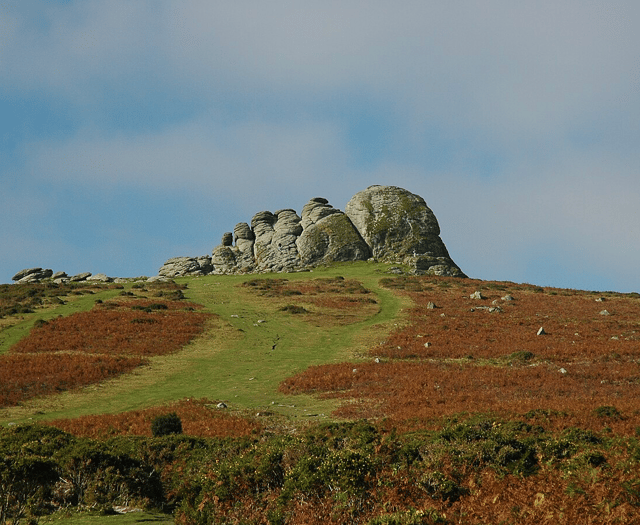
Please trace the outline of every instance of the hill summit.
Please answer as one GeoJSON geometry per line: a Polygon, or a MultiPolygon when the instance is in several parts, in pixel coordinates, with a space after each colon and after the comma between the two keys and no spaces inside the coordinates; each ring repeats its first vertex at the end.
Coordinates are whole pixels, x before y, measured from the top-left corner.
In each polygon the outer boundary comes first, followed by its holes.
{"type": "Polygon", "coordinates": [[[466,277],[451,258],[440,236],[440,230],[436,217],[423,198],[399,187],[374,185],[354,195],[347,204],[344,212],[331,206],[326,198],[314,197],[304,206],[300,215],[293,209],[283,209],[275,212],[263,211],[256,213],[249,224],[244,222],[236,225],[233,231],[224,233],[220,244],[213,249],[211,256],[189,257],[175,257],[166,261],[159,271],[159,275],[169,277],[192,275],[276,272],[293,272],[331,262],[367,260],[372,259],[410,265],[412,273],[466,277]]]}

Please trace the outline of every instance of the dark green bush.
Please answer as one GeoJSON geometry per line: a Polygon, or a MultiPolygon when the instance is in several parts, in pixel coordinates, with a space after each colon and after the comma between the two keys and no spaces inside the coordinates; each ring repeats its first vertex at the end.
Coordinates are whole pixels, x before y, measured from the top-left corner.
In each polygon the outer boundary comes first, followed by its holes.
{"type": "Polygon", "coordinates": [[[449,501],[453,502],[458,500],[462,496],[468,493],[467,489],[457,484],[454,480],[449,478],[442,473],[437,471],[431,471],[422,475],[418,481],[418,485],[431,497],[435,499],[440,499],[444,501],[449,501]]]}
{"type": "Polygon", "coordinates": [[[159,437],[174,434],[182,434],[182,424],[179,416],[175,413],[169,413],[171,414],[162,415],[155,418],[152,422],[152,433],[154,437],[159,437]]]}
{"type": "Polygon", "coordinates": [[[612,406],[608,406],[604,405],[606,406],[601,406],[595,409],[594,412],[595,415],[600,418],[607,418],[611,419],[618,420],[622,419],[622,415],[616,407],[612,406]]]}

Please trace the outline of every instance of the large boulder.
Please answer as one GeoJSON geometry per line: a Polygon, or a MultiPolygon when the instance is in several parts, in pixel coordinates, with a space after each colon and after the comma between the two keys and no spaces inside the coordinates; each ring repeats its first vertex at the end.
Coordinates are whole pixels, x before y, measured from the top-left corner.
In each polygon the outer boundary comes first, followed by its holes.
{"type": "Polygon", "coordinates": [[[213,269],[211,262],[211,258],[208,256],[202,256],[198,257],[174,257],[165,262],[163,266],[159,271],[159,275],[164,277],[171,278],[186,275],[191,275],[195,276],[200,275],[205,275],[211,272],[213,269]]]}
{"type": "Polygon", "coordinates": [[[22,270],[14,275],[11,279],[18,284],[31,283],[36,283],[43,279],[49,278],[53,276],[53,271],[50,269],[43,269],[38,267],[36,268],[31,268],[22,270]]]}
{"type": "Polygon", "coordinates": [[[401,188],[390,186],[371,186],[365,190],[354,195],[346,206],[345,211],[372,250],[373,256],[380,259],[391,257],[395,259],[412,253],[422,254],[436,250],[440,256],[444,246],[439,240],[440,229],[435,216],[422,198],[401,188]]]}
{"type": "Polygon", "coordinates": [[[297,242],[297,246],[302,264],[310,266],[336,261],[366,260],[371,257],[371,250],[348,217],[342,212],[337,210],[326,215],[316,222],[310,224],[302,233],[297,242]]]}
{"type": "Polygon", "coordinates": [[[250,271],[254,266],[254,253],[255,235],[253,231],[247,223],[243,222],[236,225],[234,229],[235,252],[236,264],[238,268],[244,271],[250,271]]]}
{"type": "Polygon", "coordinates": [[[92,275],[91,272],[83,272],[73,276],[68,279],[72,282],[81,282],[85,281],[92,275]]]}
{"type": "Polygon", "coordinates": [[[440,228],[435,216],[423,198],[399,187],[374,185],[353,196],[346,206],[345,212],[351,220],[371,249],[374,258],[381,260],[403,262],[413,265],[417,273],[436,273],[440,275],[464,275],[451,259],[445,245],[440,237],[440,228]]]}
{"type": "Polygon", "coordinates": [[[303,229],[307,229],[311,225],[316,223],[325,217],[337,213],[343,213],[339,210],[334,208],[329,204],[327,199],[321,197],[317,197],[312,199],[302,208],[301,221],[303,229]]]}
{"type": "Polygon", "coordinates": [[[282,209],[274,213],[266,212],[261,212],[252,218],[252,227],[256,237],[254,248],[255,261],[257,269],[261,271],[294,271],[299,265],[299,258],[296,243],[297,238],[302,231],[301,219],[293,209],[282,209]]]}
{"type": "Polygon", "coordinates": [[[99,273],[90,276],[86,278],[87,281],[96,282],[112,282],[113,280],[112,278],[103,273],[99,273]]]}
{"type": "Polygon", "coordinates": [[[211,259],[212,269],[213,274],[223,274],[234,273],[237,267],[237,260],[236,255],[237,251],[231,246],[222,244],[214,248],[211,259]]]}
{"type": "Polygon", "coordinates": [[[36,267],[32,268],[24,269],[16,273],[12,278],[13,281],[19,281],[30,275],[38,274],[44,270],[40,267],[36,267]]]}

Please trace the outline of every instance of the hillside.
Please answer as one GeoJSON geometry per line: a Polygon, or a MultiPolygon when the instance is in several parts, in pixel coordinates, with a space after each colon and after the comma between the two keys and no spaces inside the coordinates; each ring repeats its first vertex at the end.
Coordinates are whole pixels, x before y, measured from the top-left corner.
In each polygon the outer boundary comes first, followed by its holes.
{"type": "MultiPolygon", "coordinates": [[[[165,495],[145,500],[131,488],[130,501],[173,511],[181,523],[209,522],[218,515],[241,521],[292,523],[326,523],[483,523],[501,520],[506,523],[578,523],[576,516],[590,516],[594,523],[629,523],[640,505],[637,435],[640,431],[639,381],[640,299],[637,295],[539,288],[533,285],[403,273],[386,263],[333,263],[304,273],[183,277],[169,283],[44,283],[3,286],[0,297],[2,331],[0,335],[3,443],[10,443],[24,423],[42,422],[108,448],[114,437],[151,436],[151,419],[169,411],[179,414],[185,435],[195,439],[234,439],[244,466],[235,465],[214,442],[206,442],[209,456],[226,465],[243,494],[236,505],[215,488],[223,473],[207,463],[193,463],[183,480],[205,473],[212,480],[187,495],[168,497],[176,480],[163,479],[165,495]],[[258,472],[267,458],[276,478],[247,478],[248,468],[258,472]],[[351,473],[340,479],[327,472],[342,468],[351,473]]],[[[187,455],[162,460],[167,473],[178,467],[176,461],[195,461],[187,455]]]]}

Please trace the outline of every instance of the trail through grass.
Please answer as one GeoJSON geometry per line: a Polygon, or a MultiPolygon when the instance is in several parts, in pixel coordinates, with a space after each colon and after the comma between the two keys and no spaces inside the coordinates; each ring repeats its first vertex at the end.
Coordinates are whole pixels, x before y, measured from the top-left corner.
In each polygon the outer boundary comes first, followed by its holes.
{"type": "MultiPolygon", "coordinates": [[[[361,358],[366,348],[385,336],[397,320],[404,300],[379,286],[378,281],[387,266],[364,263],[339,264],[305,273],[278,275],[216,276],[178,279],[188,285],[185,295],[187,299],[204,305],[206,311],[216,314],[205,333],[180,352],[169,356],[152,358],[151,365],[111,381],[85,388],[80,392],[70,392],[26,403],[22,406],[0,410],[0,422],[76,417],[80,415],[120,412],[162,404],[177,399],[205,397],[217,401],[223,401],[231,408],[261,410],[267,408],[275,412],[298,417],[327,418],[335,406],[335,401],[319,400],[309,396],[286,396],[277,392],[278,385],[283,379],[314,364],[330,363],[361,358]],[[337,277],[358,280],[375,295],[377,303],[374,313],[350,324],[329,324],[318,322],[314,316],[294,315],[279,309],[284,300],[271,300],[253,293],[240,284],[252,279],[286,278],[290,281],[337,277]]],[[[57,308],[50,315],[59,315],[57,308]]]]}

